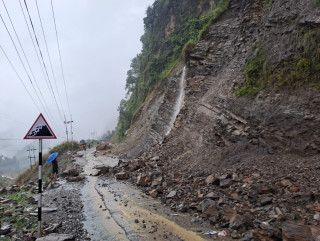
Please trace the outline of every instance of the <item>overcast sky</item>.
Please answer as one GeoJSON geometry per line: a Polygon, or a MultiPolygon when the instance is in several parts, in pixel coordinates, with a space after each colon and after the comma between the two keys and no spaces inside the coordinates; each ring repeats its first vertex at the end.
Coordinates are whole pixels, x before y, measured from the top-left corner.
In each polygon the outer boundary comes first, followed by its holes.
{"type": "MultiPolygon", "coordinates": [[[[151,5],[154,0],[53,0],[55,14],[67,91],[70,107],[69,111],[62,73],[61,69],[50,0],[38,0],[38,4],[46,38],[55,78],[53,76],[46,48],[36,7],[35,0],[26,0],[47,69],[50,81],[46,77],[46,72],[39,62],[20,7],[19,0],[4,0],[8,11],[29,62],[34,75],[34,79],[22,52],[4,6],[1,0],[0,5],[0,13],[7,26],[20,54],[28,75],[26,73],[3,23],[0,18],[0,43],[22,80],[23,85],[0,49],[0,139],[20,139],[7,141],[0,140],[0,154],[11,156],[21,147],[31,142],[26,140],[21,141],[41,111],[58,138],[57,143],[66,140],[65,127],[62,120],[65,114],[68,121],[72,113],[74,132],[74,138],[78,140],[92,137],[91,133],[96,130],[98,137],[108,130],[113,130],[116,126],[118,115],[117,109],[121,99],[125,97],[125,87],[126,73],[130,66],[131,59],[135,57],[141,50],[140,38],[143,33],[143,21],[147,7],[151,5]],[[45,98],[45,104],[42,100],[46,112],[42,107],[33,87],[42,91],[38,93],[40,99],[45,98]],[[39,107],[38,109],[25,89],[24,84],[39,107]],[[50,91],[51,85],[55,93],[57,105],[50,91]],[[34,85],[29,84],[28,74],[34,85]]],[[[28,17],[23,0],[20,0],[27,18],[28,17]]],[[[45,140],[48,144],[56,144],[56,141],[45,140]]],[[[33,32],[28,21],[32,36],[33,32]]]]}

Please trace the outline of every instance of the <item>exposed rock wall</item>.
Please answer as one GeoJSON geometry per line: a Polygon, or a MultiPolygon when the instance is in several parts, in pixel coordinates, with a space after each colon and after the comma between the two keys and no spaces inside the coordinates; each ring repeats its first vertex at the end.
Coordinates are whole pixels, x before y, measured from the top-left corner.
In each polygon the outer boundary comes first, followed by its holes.
{"type": "Polygon", "coordinates": [[[239,97],[234,94],[235,89],[244,82],[244,71],[245,65],[252,55],[253,46],[259,45],[267,49],[267,58],[270,65],[275,66],[288,59],[298,52],[298,42],[292,41],[302,28],[313,28],[318,26],[319,14],[319,5],[315,5],[312,1],[274,1],[265,7],[262,0],[253,1],[232,1],[228,10],[211,28],[205,39],[199,42],[189,61],[185,107],[181,112],[180,128],[171,134],[164,146],[164,156],[175,161],[177,166],[187,161],[212,164],[212,168],[230,160],[236,161],[248,157],[269,154],[292,153],[300,155],[314,155],[320,153],[320,132],[318,127],[320,123],[320,91],[310,87],[288,88],[277,91],[273,88],[267,88],[254,97],[239,97]]]}
{"type": "MultiPolygon", "coordinates": [[[[261,155],[280,154],[317,155],[320,151],[320,91],[314,88],[305,86],[296,88],[284,87],[279,91],[272,87],[268,87],[255,96],[236,97],[235,91],[245,81],[244,70],[247,62],[252,58],[254,47],[261,46],[266,50],[266,58],[269,65],[275,67],[288,60],[301,50],[297,36],[303,31],[314,28],[320,28],[320,7],[312,1],[300,0],[291,0],[284,2],[279,0],[275,0],[266,5],[264,0],[232,0],[228,10],[210,27],[209,32],[197,45],[195,49],[191,54],[188,63],[185,103],[176,121],[174,129],[165,139],[162,145],[162,158],[172,160],[172,164],[182,168],[189,168],[194,165],[180,165],[188,163],[197,163],[201,168],[203,164],[211,168],[240,161],[244,158],[257,158],[261,155]]],[[[127,141],[123,146],[128,156],[137,156],[163,140],[164,132],[178,92],[176,83],[183,68],[182,64],[174,70],[172,75],[145,104],[136,116],[127,141]]]]}
{"type": "Polygon", "coordinates": [[[133,122],[128,134],[127,140],[117,148],[117,152],[124,154],[124,157],[135,157],[140,155],[144,152],[147,151],[155,145],[162,142],[167,130],[167,128],[170,124],[170,120],[171,116],[174,112],[174,105],[177,100],[179,91],[179,83],[182,72],[180,72],[182,67],[179,64],[174,71],[175,75],[169,78],[158,87],[157,90],[152,93],[149,98],[134,117],[133,122]]]}

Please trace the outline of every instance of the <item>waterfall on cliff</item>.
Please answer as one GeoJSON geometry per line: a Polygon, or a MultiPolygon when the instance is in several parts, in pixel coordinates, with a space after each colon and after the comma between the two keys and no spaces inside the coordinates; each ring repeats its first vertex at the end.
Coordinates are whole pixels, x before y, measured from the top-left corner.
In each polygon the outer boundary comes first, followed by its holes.
{"type": "Polygon", "coordinates": [[[184,66],[180,80],[179,85],[179,92],[178,97],[176,101],[175,105],[173,109],[173,113],[171,117],[170,122],[168,129],[168,130],[165,135],[167,135],[171,132],[172,128],[177,116],[179,113],[183,102],[184,96],[184,85],[186,70],[186,66],[184,66]]]}

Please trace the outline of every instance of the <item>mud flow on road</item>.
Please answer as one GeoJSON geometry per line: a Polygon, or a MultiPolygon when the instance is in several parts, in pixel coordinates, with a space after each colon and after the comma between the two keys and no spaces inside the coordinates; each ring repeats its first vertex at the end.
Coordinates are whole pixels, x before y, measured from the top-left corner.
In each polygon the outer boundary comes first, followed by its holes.
{"type": "Polygon", "coordinates": [[[189,241],[205,240],[204,236],[201,237],[202,226],[190,225],[191,217],[187,214],[173,214],[168,210],[166,210],[158,200],[150,198],[128,183],[120,182],[111,177],[101,177],[91,176],[92,168],[96,165],[103,164],[113,166],[117,165],[118,160],[114,158],[106,157],[95,158],[92,152],[85,154],[86,163],[84,167],[84,172],[86,175],[87,180],[82,190],[83,211],[85,216],[84,229],[86,229],[91,240],[130,240],[134,241],[165,240],[191,240],[189,241]],[[189,223],[189,227],[186,228],[177,224],[178,219],[180,223],[189,223]]]}

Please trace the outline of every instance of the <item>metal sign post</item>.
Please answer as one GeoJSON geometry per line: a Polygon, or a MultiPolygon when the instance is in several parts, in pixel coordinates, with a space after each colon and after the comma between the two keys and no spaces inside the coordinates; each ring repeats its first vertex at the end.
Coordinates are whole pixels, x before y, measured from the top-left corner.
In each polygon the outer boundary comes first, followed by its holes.
{"type": "Polygon", "coordinates": [[[42,139],[39,139],[39,159],[38,176],[38,232],[40,238],[41,236],[41,223],[42,205],[42,139]]]}
{"type": "Polygon", "coordinates": [[[56,139],[55,135],[46,121],[42,114],[41,113],[24,138],[25,139],[39,139],[39,157],[38,178],[38,234],[40,238],[41,236],[42,206],[42,139],[56,139]]]}

